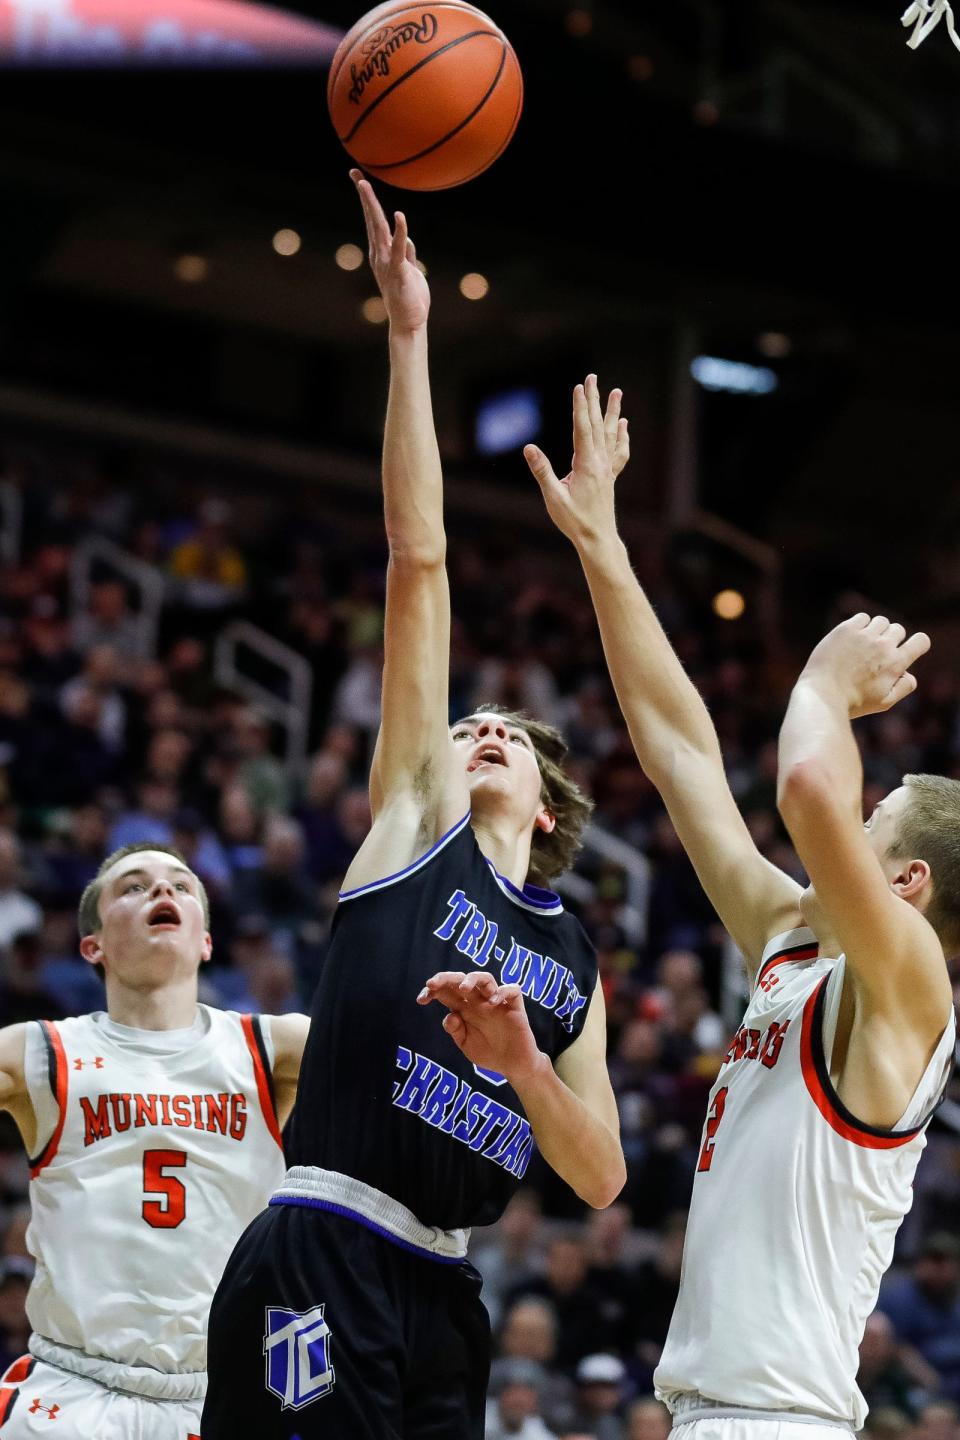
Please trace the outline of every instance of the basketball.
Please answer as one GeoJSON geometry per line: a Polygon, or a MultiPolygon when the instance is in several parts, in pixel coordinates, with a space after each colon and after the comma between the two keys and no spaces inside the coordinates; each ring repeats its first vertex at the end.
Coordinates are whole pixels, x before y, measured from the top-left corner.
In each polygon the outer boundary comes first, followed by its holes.
{"type": "Polygon", "coordinates": [[[439,0],[435,4],[415,6],[400,0],[388,0],[361,18],[342,40],[333,59],[328,84],[328,104],[335,131],[353,160],[370,175],[409,190],[439,190],[462,184],[485,171],[504,150],[515,132],[523,104],[523,80],[518,60],[508,39],[487,15],[462,0],[439,0]]]}

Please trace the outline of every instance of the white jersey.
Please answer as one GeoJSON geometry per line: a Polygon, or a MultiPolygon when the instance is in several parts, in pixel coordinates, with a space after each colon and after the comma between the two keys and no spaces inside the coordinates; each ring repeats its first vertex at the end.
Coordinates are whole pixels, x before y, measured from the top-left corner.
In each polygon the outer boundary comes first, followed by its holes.
{"type": "Polygon", "coordinates": [[[893,1252],[895,1235],[912,1202],[912,1180],[925,1142],[925,1126],[949,1076],[957,1034],[953,1015],[904,1114],[893,1131],[863,1125],[844,1107],[830,1080],[830,1060],[845,970],[845,959],[820,958],[813,932],[802,928],[777,937],[766,947],[752,998],[711,1092],[687,1228],[679,1297],[655,1380],[656,1394],[675,1412],[688,1410],[698,1394],[716,1406],[799,1411],[862,1428],[867,1407],[856,1385],[859,1342],[893,1252]]]}
{"type": "Polygon", "coordinates": [[[285,1169],[272,1092],[272,1054],[267,1028],[259,1019],[200,1006],[192,1028],[173,1032],[140,1031],[114,1023],[103,1013],[27,1026],[25,1073],[38,1124],[38,1154],[31,1166],[29,1248],[38,1263],[27,1301],[33,1354],[56,1363],[79,1360],[66,1366],[124,1389],[117,1367],[140,1369],[148,1382],[131,1387],[162,1398],[187,1399],[202,1393],[208,1314],[213,1294],[236,1240],[281,1182],[285,1169]]]}

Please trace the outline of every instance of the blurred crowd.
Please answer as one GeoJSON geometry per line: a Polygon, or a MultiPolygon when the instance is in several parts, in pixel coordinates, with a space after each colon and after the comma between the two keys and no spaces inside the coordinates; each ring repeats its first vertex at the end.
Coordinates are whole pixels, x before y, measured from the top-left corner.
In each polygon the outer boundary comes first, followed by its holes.
{"type": "MultiPolygon", "coordinates": [[[[77,953],[76,902],[107,852],[136,840],[175,845],[205,882],[211,901],[214,958],[200,979],[203,1001],[271,1014],[309,1007],[340,879],[370,824],[365,780],[379,715],[385,549],[374,527],[346,514],[318,519],[307,495],[202,474],[128,453],[81,457],[21,446],[0,453],[0,483],[22,502],[22,531],[0,573],[0,1024],[102,1008],[102,984],[77,953]],[[234,619],[246,619],[308,660],[313,678],[305,763],[287,764],[286,738],[244,687],[217,676],[215,637],[234,619]],[[151,568],[164,592],[158,627],[148,623],[139,591],[103,557],[75,567],[88,536],[105,538],[151,568]]],[[[684,1224],[708,1092],[728,1041],[730,1014],[720,1015],[725,937],[656,794],[639,769],[607,679],[591,606],[572,553],[545,544],[542,553],[452,522],[449,545],[453,616],[451,719],[489,701],[522,708],[564,730],[575,774],[596,802],[595,823],[645,857],[651,879],[639,914],[620,866],[585,851],[576,890],[564,894],[596,943],[609,1014],[609,1060],[630,1177],[619,1204],[585,1219],[572,1194],[538,1163],[501,1223],[473,1240],[496,1335],[488,1440],[664,1440],[669,1419],[651,1396],[651,1380],[677,1291],[684,1224]]],[[[933,1126],[892,1271],[861,1347],[861,1382],[872,1408],[870,1432],[894,1440],[960,1440],[960,1125],[952,1098],[933,1126]]],[[[639,570],[680,655],[708,703],[722,740],[731,785],[761,851],[792,875],[802,876],[775,810],[776,732],[797,664],[758,606],[731,624],[712,614],[710,567],[663,550],[641,556],[639,570]]],[[[931,770],[960,778],[960,686],[954,673],[929,661],[918,694],[892,713],[861,724],[867,810],[908,771],[931,770]]],[[[25,1349],[23,1298],[29,1279],[25,1162],[14,1128],[0,1115],[0,1367],[25,1349]]],[[[284,700],[283,682],[264,668],[253,677],[284,700]]],[[[822,617],[824,629],[843,615],[843,599],[822,617]]]]}

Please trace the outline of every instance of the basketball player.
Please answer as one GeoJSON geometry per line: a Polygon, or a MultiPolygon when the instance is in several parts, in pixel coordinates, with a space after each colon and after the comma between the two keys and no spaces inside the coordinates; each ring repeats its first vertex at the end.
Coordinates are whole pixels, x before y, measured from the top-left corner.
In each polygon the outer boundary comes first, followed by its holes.
{"type": "Polygon", "coordinates": [[[804,891],[758,854],[726,784],[719,746],[705,706],[681,667],[636,580],[616,530],[608,438],[617,416],[602,417],[594,375],[574,395],[576,448],[572,472],[561,482],[536,446],[525,451],[555,524],[575,543],[591,590],[611,675],[641,763],[663,797],[677,831],[719,915],[756,971],[752,997],[711,1093],[689,1215],[680,1296],[654,1383],[686,1440],[808,1438],[811,1425],[860,1430],[867,1410],[856,1384],[859,1342],[906,1211],[927,1125],[948,1078],[955,1042],[951,989],[944,957],[960,946],[960,886],[955,858],[960,834],[960,782],[910,775],[862,825],[862,770],[850,720],[889,709],[916,687],[908,667],[929,648],[929,640],[881,617],[854,616],[818,644],[794,689],[781,733],[779,806],[812,885],[804,891]]]}
{"type": "Polygon", "coordinates": [[[32,1330],[29,1354],[12,1366],[0,1383],[0,1435],[7,1440],[49,1433],[75,1440],[199,1440],[209,1302],[233,1244],[284,1173],[279,1131],[291,1109],[308,1022],[306,1016],[246,1017],[197,1004],[198,967],[211,956],[207,898],[202,883],[173,850],[144,844],[126,847],[107,858],[80,901],[81,955],[105,973],[107,1011],[51,1023],[29,1022],[0,1031],[0,1104],[12,1114],[31,1158],[29,1246],[37,1264],[26,1307],[32,1330]]]}
{"type": "Polygon", "coordinates": [[[335,1437],[345,1440],[482,1440],[490,1326],[479,1296],[479,1277],[466,1260],[468,1226],[495,1221],[526,1170],[534,1139],[548,1162],[591,1206],[608,1206],[625,1180],[616,1109],[605,1065],[605,1017],[594,952],[581,928],[545,886],[568,863],[588,808],[558,764],[563,745],[549,728],[486,709],[448,729],[449,604],[442,511],[442,477],[432,417],[427,358],[428,289],[400,214],[393,234],[369,184],[353,172],[366,217],[371,261],[390,319],[391,378],[382,470],[389,545],[382,720],[371,776],[373,827],[347,873],[313,1010],[290,1146],[294,1168],[234,1251],[210,1314],[210,1384],[203,1414],[203,1440],[335,1437]]]}

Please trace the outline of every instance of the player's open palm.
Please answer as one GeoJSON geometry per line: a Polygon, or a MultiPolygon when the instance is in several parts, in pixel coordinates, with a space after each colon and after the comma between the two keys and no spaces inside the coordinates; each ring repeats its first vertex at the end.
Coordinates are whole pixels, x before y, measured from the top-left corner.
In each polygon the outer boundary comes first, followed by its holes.
{"type": "Polygon", "coordinates": [[[386,307],[391,327],[395,330],[414,331],[426,325],[430,307],[430,291],[425,277],[417,263],[416,251],[408,232],[406,218],[401,212],[395,212],[395,227],[392,232],[382,207],[372,187],[359,170],[349,172],[356,187],[363,209],[367,233],[369,262],[386,307]]]}
{"type": "Polygon", "coordinates": [[[573,398],[573,434],[574,452],[570,473],[562,479],[558,478],[545,454],[533,444],[525,447],[524,456],[542,491],[549,515],[558,528],[576,545],[615,531],[614,484],[629,458],[628,422],[620,414],[622,392],[616,389],[610,392],[605,413],[601,407],[597,375],[589,375],[584,385],[576,386],[573,398]]]}
{"type": "Polygon", "coordinates": [[[840,690],[846,700],[850,719],[889,710],[916,689],[916,680],[910,671],[911,665],[931,648],[930,638],[922,631],[909,636],[902,624],[892,623],[885,617],[859,613],[835,627],[813,650],[803,673],[813,679],[822,678],[840,690]]]}
{"type": "Polygon", "coordinates": [[[535,1071],[542,1058],[526,1014],[521,991],[517,985],[499,985],[490,973],[441,972],[429,979],[418,997],[418,1003],[425,1005],[437,1000],[450,1011],[442,1023],[445,1031],[472,1063],[503,1075],[514,1085],[535,1071]]]}

